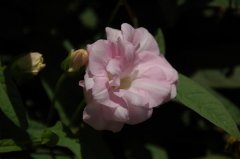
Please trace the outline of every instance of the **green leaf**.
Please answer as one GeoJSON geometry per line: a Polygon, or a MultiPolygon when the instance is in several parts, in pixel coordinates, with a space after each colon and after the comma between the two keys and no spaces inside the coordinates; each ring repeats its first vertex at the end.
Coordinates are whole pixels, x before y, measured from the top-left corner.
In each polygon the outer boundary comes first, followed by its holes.
{"type": "Polygon", "coordinates": [[[0,66],[0,95],[1,93],[0,100],[0,111],[12,122],[17,126],[22,128],[26,129],[28,125],[28,121],[27,121],[25,109],[20,95],[18,91],[18,89],[15,83],[10,74],[8,69],[5,69],[5,67],[0,66]]]}
{"type": "Polygon", "coordinates": [[[161,29],[159,27],[155,36],[155,38],[157,42],[160,49],[160,53],[163,54],[167,53],[166,52],[165,45],[165,40],[164,35],[161,29]]]}
{"type": "Polygon", "coordinates": [[[73,152],[76,156],[79,159],[81,159],[82,158],[81,153],[81,147],[79,141],[76,139],[75,139],[68,137],[66,133],[64,132],[62,123],[58,122],[52,127],[48,129],[50,130],[57,135],[59,139],[57,143],[57,145],[63,147],[67,148],[73,152]]]}
{"type": "MultiPolygon", "coordinates": [[[[61,122],[57,122],[53,127],[47,128],[45,126],[38,122],[31,120],[30,119],[29,129],[28,127],[28,132],[31,137],[33,144],[37,146],[42,145],[46,145],[50,147],[58,146],[67,148],[71,151],[72,151],[75,156],[79,159],[81,159],[81,147],[78,139],[76,139],[68,137],[63,126],[61,122]]],[[[41,155],[36,154],[33,156],[37,156],[41,157],[41,155]]]]}
{"type": "Polygon", "coordinates": [[[152,157],[151,159],[168,159],[168,157],[167,152],[163,149],[155,145],[149,144],[147,144],[146,147],[150,152],[152,157]]]}
{"type": "Polygon", "coordinates": [[[219,93],[213,90],[210,90],[212,94],[218,98],[224,105],[226,109],[235,121],[238,124],[236,125],[240,125],[240,110],[237,105],[236,105],[225,97],[219,93]]]}
{"type": "Polygon", "coordinates": [[[0,84],[0,109],[8,118],[9,119],[16,125],[20,127],[20,125],[21,125],[16,113],[12,104],[11,103],[6,91],[5,90],[3,85],[2,84],[1,82],[0,84]]]}
{"type": "Polygon", "coordinates": [[[0,140],[0,153],[3,153],[17,151],[22,151],[22,148],[16,144],[14,140],[10,139],[4,139],[0,140]]]}
{"type": "Polygon", "coordinates": [[[204,88],[192,80],[181,74],[179,74],[179,79],[177,89],[177,95],[176,100],[181,103],[185,106],[191,109],[217,126],[221,128],[233,136],[239,139],[240,139],[240,135],[239,131],[235,122],[224,106],[217,98],[204,88]]]}

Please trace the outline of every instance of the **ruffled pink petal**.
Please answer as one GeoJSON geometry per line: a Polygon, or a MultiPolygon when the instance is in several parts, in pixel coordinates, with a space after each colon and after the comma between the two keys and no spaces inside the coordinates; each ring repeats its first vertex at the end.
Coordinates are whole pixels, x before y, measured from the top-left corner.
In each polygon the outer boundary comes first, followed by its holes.
{"type": "Polygon", "coordinates": [[[178,78],[178,74],[176,70],[168,63],[164,57],[154,55],[145,53],[147,54],[140,54],[139,53],[137,61],[138,60],[137,64],[134,68],[133,70],[137,72],[137,77],[135,78],[146,78],[155,80],[160,81],[165,81],[170,83],[174,83],[178,78]]]}
{"type": "Polygon", "coordinates": [[[132,43],[135,31],[135,29],[130,25],[126,23],[123,23],[121,26],[122,36],[123,34],[123,40],[125,40],[131,43],[132,43]]]}
{"type": "Polygon", "coordinates": [[[106,120],[102,114],[101,114],[103,106],[95,103],[96,104],[91,103],[93,104],[88,104],[85,108],[83,112],[83,118],[84,122],[85,122],[93,127],[94,129],[99,130],[109,130],[115,132],[117,132],[121,130],[124,124],[121,122],[110,120],[106,120]]]}
{"type": "Polygon", "coordinates": [[[120,60],[118,59],[111,59],[108,63],[106,67],[106,69],[108,72],[109,73],[112,75],[119,75],[121,72],[121,67],[120,60]]]}
{"type": "Polygon", "coordinates": [[[113,42],[115,42],[119,39],[117,38],[122,38],[122,34],[120,30],[115,29],[107,27],[105,29],[107,37],[107,40],[109,40],[113,42]]]}
{"type": "Polygon", "coordinates": [[[84,80],[84,86],[86,90],[87,91],[93,88],[94,84],[94,82],[93,78],[90,78],[88,72],[86,75],[85,73],[84,80]]]}
{"type": "Polygon", "coordinates": [[[177,94],[177,90],[176,83],[175,83],[171,85],[171,96],[170,94],[171,99],[175,98],[177,94]]]}
{"type": "Polygon", "coordinates": [[[152,35],[144,28],[139,28],[137,29],[136,29],[133,39],[133,44],[137,45],[140,44],[138,49],[137,52],[138,53],[140,53],[144,51],[150,51],[148,52],[156,55],[159,55],[160,53],[157,42],[156,41],[152,35]]]}
{"type": "Polygon", "coordinates": [[[130,64],[131,66],[134,60],[135,60],[136,54],[135,49],[136,51],[136,46],[135,46],[130,43],[126,41],[121,40],[123,39],[118,39],[117,43],[119,50],[119,55],[121,58],[120,57],[121,63],[124,65],[122,66],[129,67],[129,62],[130,64]]]}
{"type": "Polygon", "coordinates": [[[127,105],[133,105],[144,106],[148,107],[146,105],[148,104],[146,100],[143,98],[144,97],[134,92],[132,92],[128,90],[121,89],[117,92],[115,92],[115,96],[116,95],[121,98],[125,101],[127,105]]]}
{"type": "Polygon", "coordinates": [[[146,120],[150,117],[152,113],[152,109],[150,107],[149,109],[148,103],[145,97],[141,95],[136,91],[135,92],[127,90],[121,90],[117,93],[116,93],[119,97],[123,98],[127,105],[128,112],[129,118],[126,122],[126,123],[131,124],[136,124],[142,122],[146,120]]]}
{"type": "Polygon", "coordinates": [[[147,108],[135,105],[131,105],[128,110],[129,112],[129,120],[125,123],[130,124],[137,124],[142,122],[150,118],[152,114],[152,111],[154,110],[147,108]]]}
{"type": "Polygon", "coordinates": [[[94,44],[86,46],[89,53],[89,61],[88,68],[91,73],[96,76],[106,76],[107,74],[105,69],[108,62],[111,58],[114,51],[113,48],[112,43],[108,41],[104,40],[99,40],[94,43],[94,44]]]}
{"type": "Polygon", "coordinates": [[[149,79],[137,79],[133,81],[131,86],[132,88],[141,90],[146,91],[144,92],[148,94],[146,95],[145,96],[145,100],[149,102],[149,106],[150,108],[155,107],[169,100],[170,100],[171,91],[171,87],[172,88],[170,84],[164,82],[151,80],[149,79]]]}
{"type": "Polygon", "coordinates": [[[97,102],[101,103],[106,100],[109,99],[108,86],[107,87],[108,82],[108,78],[106,77],[97,77],[99,78],[94,78],[94,84],[92,88],[92,93],[93,99],[97,102]]]}
{"type": "Polygon", "coordinates": [[[102,111],[105,119],[107,120],[111,120],[119,122],[125,122],[129,120],[129,114],[127,109],[120,105],[117,104],[119,103],[115,103],[111,102],[115,105],[115,108],[103,105],[105,106],[102,107],[102,111]]]}

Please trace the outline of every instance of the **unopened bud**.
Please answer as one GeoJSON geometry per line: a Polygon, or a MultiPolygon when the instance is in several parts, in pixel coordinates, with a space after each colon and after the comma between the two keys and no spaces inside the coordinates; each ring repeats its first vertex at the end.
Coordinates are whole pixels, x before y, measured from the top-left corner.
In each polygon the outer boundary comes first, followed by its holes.
{"type": "Polygon", "coordinates": [[[28,54],[27,54],[24,56],[20,58],[16,61],[15,68],[21,72],[18,73],[27,73],[35,75],[37,75],[41,69],[42,70],[46,65],[43,62],[44,60],[41,53],[36,52],[32,52],[28,54]]]}
{"type": "Polygon", "coordinates": [[[88,60],[88,52],[84,49],[77,49],[79,50],[72,51],[70,54],[70,58],[68,72],[73,72],[77,71],[83,66],[87,64],[88,60]]]}

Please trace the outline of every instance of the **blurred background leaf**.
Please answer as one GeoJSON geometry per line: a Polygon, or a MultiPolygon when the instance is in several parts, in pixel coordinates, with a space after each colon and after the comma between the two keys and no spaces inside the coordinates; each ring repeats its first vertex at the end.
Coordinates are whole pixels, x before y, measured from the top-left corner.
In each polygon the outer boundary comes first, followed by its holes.
{"type": "Polygon", "coordinates": [[[223,88],[230,89],[239,88],[240,86],[240,66],[237,66],[233,68],[217,69],[211,69],[199,70],[192,75],[192,79],[193,79],[201,84],[205,86],[216,88],[223,88]]]}
{"type": "Polygon", "coordinates": [[[90,29],[94,29],[96,28],[98,23],[98,19],[96,14],[92,8],[86,8],[79,16],[79,18],[82,23],[85,27],[90,29]]]}

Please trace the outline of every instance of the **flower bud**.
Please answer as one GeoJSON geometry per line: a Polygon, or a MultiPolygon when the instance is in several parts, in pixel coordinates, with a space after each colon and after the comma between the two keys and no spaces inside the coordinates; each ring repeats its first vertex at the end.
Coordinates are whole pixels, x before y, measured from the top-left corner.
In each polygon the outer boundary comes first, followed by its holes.
{"type": "Polygon", "coordinates": [[[77,71],[83,66],[87,64],[88,60],[88,52],[84,49],[77,49],[79,50],[72,51],[70,54],[70,56],[68,72],[73,72],[77,71]]]}
{"type": "Polygon", "coordinates": [[[17,60],[15,64],[15,68],[19,71],[21,71],[18,73],[28,73],[30,74],[37,75],[41,69],[42,70],[46,65],[43,62],[44,60],[41,53],[36,52],[32,52],[30,53],[29,53],[22,57],[17,60]]]}

